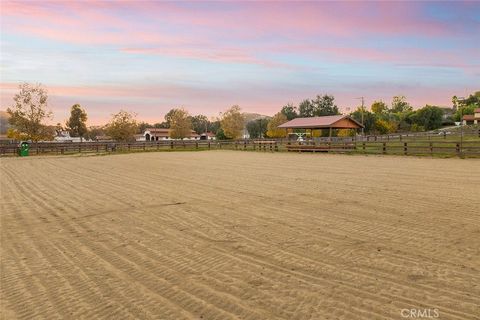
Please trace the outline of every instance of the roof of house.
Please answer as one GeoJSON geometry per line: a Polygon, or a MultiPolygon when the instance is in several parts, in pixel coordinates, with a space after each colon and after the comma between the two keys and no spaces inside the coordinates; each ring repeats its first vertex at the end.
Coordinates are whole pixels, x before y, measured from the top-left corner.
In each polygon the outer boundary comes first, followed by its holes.
{"type": "MultiPolygon", "coordinates": [[[[144,134],[147,132],[156,136],[167,136],[167,138],[170,134],[171,129],[167,128],[146,128],[144,134]]],[[[200,136],[193,130],[191,130],[190,135],[190,137],[195,137],[200,136]]]]}
{"type": "Polygon", "coordinates": [[[364,126],[354,119],[347,115],[335,115],[333,116],[310,117],[306,118],[296,118],[283,124],[277,127],[282,128],[299,128],[303,129],[318,128],[338,128],[355,127],[360,128],[364,126]],[[345,122],[349,122],[351,124],[347,127],[345,122]]]}
{"type": "Polygon", "coordinates": [[[480,108],[476,108],[474,111],[474,113],[480,113],[480,108]]]}
{"type": "Polygon", "coordinates": [[[463,118],[463,120],[470,121],[476,120],[475,119],[475,115],[464,115],[463,118]]]}
{"type": "Polygon", "coordinates": [[[161,133],[159,132],[167,133],[171,130],[167,128],[146,128],[145,131],[148,131],[154,133],[158,133],[156,132],[161,133]]]}

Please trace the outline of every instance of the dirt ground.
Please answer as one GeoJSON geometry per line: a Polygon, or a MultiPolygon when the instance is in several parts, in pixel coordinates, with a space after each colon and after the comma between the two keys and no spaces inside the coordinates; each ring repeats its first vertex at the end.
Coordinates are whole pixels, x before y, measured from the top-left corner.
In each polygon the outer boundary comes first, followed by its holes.
{"type": "Polygon", "coordinates": [[[432,319],[438,312],[438,319],[480,319],[480,160],[442,159],[397,157],[270,153],[231,151],[145,153],[105,156],[1,158],[1,311],[4,319],[351,319],[406,319],[412,310],[428,311],[432,319]]]}

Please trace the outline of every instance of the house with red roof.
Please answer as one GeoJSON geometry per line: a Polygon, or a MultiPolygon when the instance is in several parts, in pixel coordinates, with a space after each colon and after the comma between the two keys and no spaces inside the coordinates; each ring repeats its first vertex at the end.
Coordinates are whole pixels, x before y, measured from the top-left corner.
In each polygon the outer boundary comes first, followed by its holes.
{"type": "Polygon", "coordinates": [[[464,115],[462,119],[463,121],[463,125],[469,125],[476,124],[480,124],[480,108],[476,108],[473,115],[464,115]]]}

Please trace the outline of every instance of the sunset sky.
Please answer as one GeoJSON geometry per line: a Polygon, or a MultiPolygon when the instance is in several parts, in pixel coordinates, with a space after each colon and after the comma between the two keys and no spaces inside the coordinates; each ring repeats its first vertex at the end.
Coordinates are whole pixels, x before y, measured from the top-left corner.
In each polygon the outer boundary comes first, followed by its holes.
{"type": "Polygon", "coordinates": [[[64,122],[72,104],[79,103],[88,111],[90,125],[103,123],[116,111],[123,109],[136,112],[140,120],[159,122],[171,107],[184,107],[192,113],[213,116],[237,103],[244,111],[272,115],[288,102],[298,104],[303,98],[312,98],[317,94],[333,94],[341,111],[358,106],[358,97],[364,96],[368,105],[378,98],[390,103],[392,95],[403,94],[416,107],[432,104],[450,107],[452,95],[462,96],[480,89],[480,2],[245,2],[63,1],[10,1],[1,0],[0,109],[6,110],[20,82],[40,82],[48,89],[55,122],[64,122]]]}

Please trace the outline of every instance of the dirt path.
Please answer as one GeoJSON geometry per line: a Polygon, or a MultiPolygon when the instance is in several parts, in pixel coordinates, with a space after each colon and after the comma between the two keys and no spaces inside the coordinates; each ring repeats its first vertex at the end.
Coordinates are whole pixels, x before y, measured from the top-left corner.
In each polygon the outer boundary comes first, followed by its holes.
{"type": "Polygon", "coordinates": [[[1,310],[4,319],[402,319],[402,309],[437,309],[441,319],[480,319],[480,160],[264,153],[224,151],[203,152],[150,153],[92,157],[58,157],[1,159],[1,310]]]}

